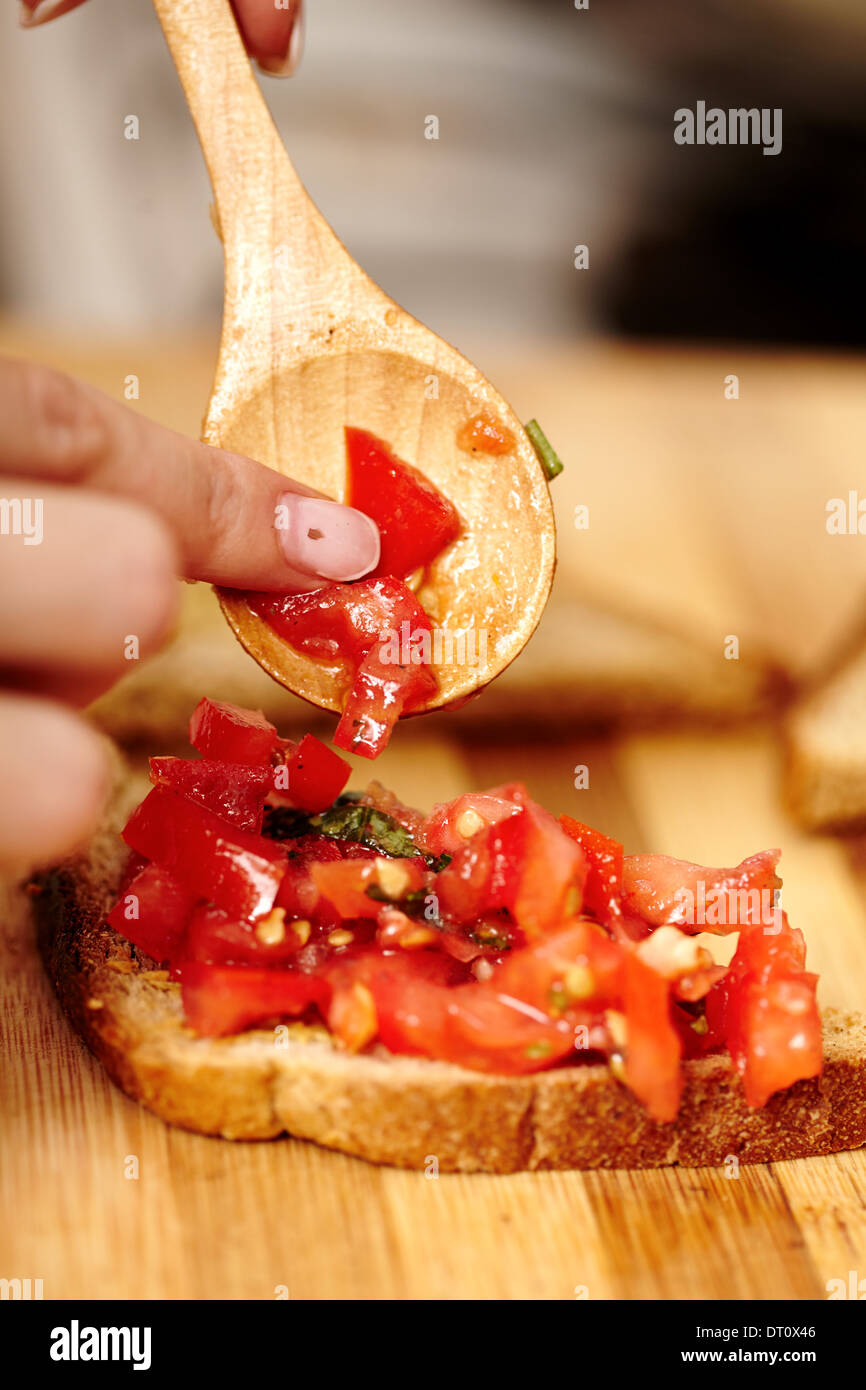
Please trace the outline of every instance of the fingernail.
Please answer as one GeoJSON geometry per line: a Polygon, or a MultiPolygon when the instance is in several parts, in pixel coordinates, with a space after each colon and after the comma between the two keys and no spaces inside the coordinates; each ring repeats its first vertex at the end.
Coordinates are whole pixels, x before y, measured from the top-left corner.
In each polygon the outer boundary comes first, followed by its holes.
{"type": "Polygon", "coordinates": [[[19,0],[19,22],[21,27],[32,27],[38,22],[36,14],[42,3],[42,0],[19,0]]]}
{"type": "Polygon", "coordinates": [[[81,3],[81,0],[38,0],[19,0],[19,21],[21,28],[34,27],[49,21],[81,3]]]}
{"type": "Polygon", "coordinates": [[[257,64],[260,70],[270,76],[289,77],[293,75],[300,63],[304,47],[304,32],[305,26],[303,0],[298,0],[298,2],[289,33],[287,48],[284,55],[276,55],[266,58],[257,58],[257,64]]]}
{"type": "Polygon", "coordinates": [[[289,565],[306,573],[334,581],[347,582],[358,579],[375,567],[380,556],[380,539],[377,525],[362,512],[329,500],[286,491],[279,499],[276,515],[287,517],[287,525],[278,527],[278,533],[285,558],[289,565]]]}

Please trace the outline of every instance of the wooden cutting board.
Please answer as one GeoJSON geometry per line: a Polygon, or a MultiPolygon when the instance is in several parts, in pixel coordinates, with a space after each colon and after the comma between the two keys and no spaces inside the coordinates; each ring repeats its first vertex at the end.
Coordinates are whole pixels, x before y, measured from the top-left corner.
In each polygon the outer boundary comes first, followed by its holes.
{"type": "MultiPolygon", "coordinates": [[[[508,1177],[444,1175],[433,1181],[418,1173],[379,1168],[293,1140],[237,1145],[171,1130],[117,1092],[61,1018],[19,915],[6,908],[0,984],[3,1030],[0,1198],[10,1215],[0,1232],[0,1268],[8,1276],[43,1278],[45,1298],[274,1298],[284,1286],[295,1299],[570,1299],[583,1287],[591,1298],[801,1299],[826,1297],[826,1281],[866,1270],[866,1152],[741,1169],[737,1178],[718,1170],[522,1174],[508,1177]]],[[[661,849],[706,862],[734,862],[752,850],[782,844],[786,909],[807,934],[812,965],[822,973],[825,1000],[862,1009],[866,976],[866,881],[839,842],[802,837],[779,810],[775,745],[771,729],[721,734],[645,734],[604,741],[574,738],[554,745],[469,746],[439,738],[421,723],[384,756],[380,775],[405,798],[422,804],[507,777],[523,777],[552,810],[572,812],[623,838],[631,850],[661,849]],[[571,770],[580,761],[590,768],[590,789],[574,791],[571,770]]]]}
{"type": "MultiPolygon", "coordinates": [[[[866,1275],[866,1154],[741,1169],[736,1178],[715,1169],[438,1177],[381,1169],[295,1141],[238,1146],[169,1129],[115,1091],[60,1017],[32,947],[22,901],[12,894],[1,913],[2,1059],[0,1194],[10,1215],[0,1231],[0,1274],[43,1279],[45,1298],[275,1298],[286,1288],[291,1298],[573,1298],[584,1289],[590,1298],[825,1298],[827,1280],[866,1275]]],[[[597,593],[652,621],[674,622],[717,652],[727,633],[799,675],[815,669],[855,618],[866,583],[866,540],[826,535],[824,503],[854,487],[866,437],[866,412],[858,363],[728,352],[682,353],[600,346],[524,353],[490,373],[524,416],[536,414],[571,467],[559,481],[560,593],[567,605],[597,593]],[[740,400],[724,399],[724,376],[740,374],[740,400]],[[573,508],[590,506],[590,530],[573,529],[573,508]]],[[[569,812],[621,837],[631,851],[660,850],[709,863],[730,863],[759,848],[782,845],[786,908],[807,936],[827,1003],[866,1007],[866,883],[858,855],[835,840],[806,838],[788,821],[780,803],[775,730],[643,733],[593,740],[575,724],[547,743],[529,741],[523,720],[486,744],[461,731],[460,719],[407,724],[376,772],[404,798],[424,806],[468,788],[521,776],[552,810],[569,812]],[[574,791],[573,768],[589,765],[590,789],[574,791]]],[[[140,375],[140,409],[192,434],[210,381],[209,347],[200,342],[107,350],[43,339],[0,324],[0,350],[23,352],[74,370],[121,397],[127,373],[140,375]]],[[[562,653],[579,679],[581,632],[562,653]]]]}

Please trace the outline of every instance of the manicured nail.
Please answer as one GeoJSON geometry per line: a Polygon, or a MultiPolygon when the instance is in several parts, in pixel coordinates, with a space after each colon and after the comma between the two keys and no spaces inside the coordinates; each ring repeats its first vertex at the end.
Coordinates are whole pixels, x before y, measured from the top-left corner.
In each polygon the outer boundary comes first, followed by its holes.
{"type": "Polygon", "coordinates": [[[42,0],[19,0],[19,22],[21,27],[32,27],[38,23],[37,16],[37,12],[42,6],[42,0]]]}
{"type": "Polygon", "coordinates": [[[34,27],[49,21],[78,6],[83,0],[19,0],[19,20],[21,27],[34,27]]]}
{"type": "Polygon", "coordinates": [[[304,47],[304,10],[302,0],[298,0],[289,33],[285,54],[276,54],[266,58],[259,57],[256,62],[260,70],[270,76],[283,77],[291,77],[299,66],[304,47]]]}
{"type": "Polygon", "coordinates": [[[377,525],[362,512],[326,499],[286,491],[280,498],[277,507],[278,524],[277,528],[284,555],[290,566],[305,573],[334,581],[347,582],[360,578],[378,564],[380,552],[380,539],[377,525]]]}

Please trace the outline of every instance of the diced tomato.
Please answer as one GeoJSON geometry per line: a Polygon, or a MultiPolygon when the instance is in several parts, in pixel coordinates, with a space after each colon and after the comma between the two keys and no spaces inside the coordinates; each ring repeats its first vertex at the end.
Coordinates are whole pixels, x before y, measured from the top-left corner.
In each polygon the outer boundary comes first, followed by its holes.
{"type": "Polygon", "coordinates": [[[504,818],[518,813],[521,807],[512,800],[490,793],[463,794],[450,802],[435,805],[430,815],[424,820],[416,833],[415,842],[429,854],[436,856],[446,853],[452,856],[461,851],[480,829],[497,823],[504,818]]]}
{"type": "Polygon", "coordinates": [[[376,1002],[380,1040],[394,1052],[422,1054],[478,1070],[516,1075],[541,1069],[574,1051],[576,1025],[588,1022],[619,995],[623,950],[596,926],[584,920],[510,954],[484,983],[468,982],[460,985],[441,977],[434,965],[436,954],[428,951],[409,963],[383,960],[381,969],[366,967],[365,977],[376,1002]]]}
{"type": "Polygon", "coordinates": [[[130,849],[120,874],[119,887],[121,891],[125,891],[128,886],[147,865],[148,861],[145,857],[130,849]]]}
{"type": "Polygon", "coordinates": [[[295,957],[302,944],[300,937],[292,931],[290,923],[284,924],[282,936],[276,940],[260,935],[252,923],[237,920],[216,907],[202,904],[196,908],[191,917],[183,947],[183,959],[201,961],[213,964],[279,965],[295,957]]]}
{"type": "Polygon", "coordinates": [[[550,814],[538,805],[530,802],[526,806],[523,816],[508,819],[494,829],[494,836],[501,833],[514,846],[515,840],[522,841],[523,863],[515,895],[509,906],[518,924],[528,933],[537,933],[549,929],[580,913],[587,870],[586,859],[580,847],[570,841],[550,814]]]}
{"type": "Polygon", "coordinates": [[[500,423],[492,413],[483,409],[465,422],[457,433],[458,447],[468,451],[478,451],[497,456],[507,454],[513,451],[516,445],[515,437],[512,431],[500,423]]]}
{"type": "Polygon", "coordinates": [[[709,868],[661,855],[626,856],[623,861],[622,882],[624,907],[653,926],[672,924],[698,932],[704,931],[723,934],[752,923],[771,924],[775,919],[775,892],[782,884],[775,871],[780,852],[773,849],[751,856],[734,868],[709,868]]]}
{"type": "Polygon", "coordinates": [[[312,813],[328,809],[341,793],[351,773],[350,765],[313,735],[306,734],[286,762],[288,796],[294,806],[312,813]]]}
{"type": "MultiPolygon", "coordinates": [[[[419,974],[379,970],[370,985],[377,1013],[379,1040],[392,1052],[398,1054],[423,1055],[444,1060],[448,1057],[450,1019],[448,1005],[451,991],[419,974]]],[[[390,964],[396,965],[401,959],[397,957],[390,964]]]]}
{"type": "Polygon", "coordinates": [[[179,950],[197,899],[195,894],[188,891],[165,869],[149,863],[127,885],[119,901],[107,916],[107,922],[138,949],[160,963],[171,960],[179,950]]]}
{"type": "Polygon", "coordinates": [[[312,592],[290,595],[245,594],[247,603],[290,645],[315,657],[347,663],[352,670],[351,683],[333,741],[339,748],[373,759],[387,744],[398,717],[422,704],[436,692],[436,681],[430,666],[432,654],[432,631],[429,618],[410,590],[398,579],[381,578],[342,585],[331,585],[312,592]]]}
{"type": "Polygon", "coordinates": [[[678,1111],[683,1081],[681,1068],[682,1042],[671,1017],[671,984],[644,963],[634,949],[628,949],[625,957],[623,1005],[627,1029],[625,1075],[628,1086],[643,1103],[653,1118],[661,1122],[673,1121],[678,1111]]]}
{"type": "MultiPolygon", "coordinates": [[[[123,892],[107,920],[143,952],[168,964],[181,985],[187,1019],[202,1035],[221,1036],[317,1008],[340,1045],[357,1052],[377,1038],[390,1049],[506,1076],[534,1072],[591,1049],[611,1053],[611,1065],[656,1121],[669,1124],[677,1114],[683,1082],[682,1061],[727,1046],[749,1105],[760,1106],[775,1092],[821,1071],[821,1033],[813,975],[805,970],[805,944],[777,906],[776,850],[753,856],[732,869],[710,869],[661,856],[624,856],[620,844],[565,815],[557,822],[516,782],[439,805],[425,820],[374,782],[363,802],[397,818],[422,852],[401,858],[313,831],[292,837],[300,816],[284,812],[285,843],[258,832],[276,768],[286,767],[288,802],[310,815],[331,805],[345,786],[348,765],[312,736],[290,745],[258,714],[203,700],[193,720],[193,737],[208,755],[201,759],[153,758],[153,790],[130,818],[122,836],[133,851],[119,879],[123,892]],[[735,928],[741,935],[730,967],[718,966],[704,947],[683,933],[735,928]],[[425,855],[452,857],[438,874],[426,866],[425,855]]],[[[404,709],[415,663],[390,662],[374,644],[389,641],[409,590],[391,578],[299,596],[303,636],[313,654],[343,657],[346,631],[360,671],[347,713],[376,665],[389,666],[404,709]]],[[[385,736],[398,712],[384,683],[379,691],[385,736]]],[[[253,596],[287,614],[290,600],[253,596]]]]}
{"type": "Polygon", "coordinates": [[[771,933],[758,926],[750,926],[742,932],[728,972],[707,997],[707,1018],[711,1031],[725,1038],[735,1068],[742,1078],[747,1102],[754,1107],[761,1107],[773,1092],[790,1086],[794,1081],[818,1075],[822,1068],[821,1026],[816,1000],[817,976],[805,971],[805,943],[801,932],[791,928],[783,913],[780,931],[771,933]]]}
{"type": "Polygon", "coordinates": [[[452,990],[448,1006],[450,1025],[442,1052],[435,1055],[475,1070],[513,1075],[526,1074],[543,1069],[573,1053],[575,1044],[574,1024],[566,1018],[554,1018],[513,996],[497,992],[491,981],[473,985],[459,986],[452,990]]]}
{"type": "Polygon", "coordinates": [[[345,860],[367,860],[375,857],[376,851],[353,842],[337,841],[329,837],[309,834],[288,842],[288,863],[276,900],[277,906],[284,907],[289,918],[305,918],[315,922],[337,924],[340,918],[335,908],[323,898],[311,874],[312,863],[335,863],[345,860]]]}
{"type": "Polygon", "coordinates": [[[516,1075],[541,1070],[574,1049],[574,1028],[566,1019],[555,1020],[544,1013],[509,997],[499,998],[487,983],[449,986],[414,972],[378,971],[369,983],[377,1009],[380,1039],[392,1052],[424,1055],[482,1071],[516,1075]]]}
{"type": "Polygon", "coordinates": [[[422,861],[408,858],[378,858],[338,862],[314,863],[310,866],[310,875],[320,894],[333,906],[342,919],[377,916],[385,898],[399,900],[425,886],[426,878],[422,861]]]}
{"type": "Polygon", "coordinates": [[[182,1001],[187,1021],[195,1032],[203,1036],[221,1036],[233,1034],[273,1019],[298,1016],[314,1004],[323,1010],[327,1007],[331,991],[327,980],[290,969],[277,970],[247,966],[213,965],[198,961],[188,961],[181,968],[182,1001]]]}
{"type": "Polygon", "coordinates": [[[584,908],[603,922],[621,916],[622,873],[623,869],[623,846],[615,840],[563,814],[558,819],[564,832],[581,846],[587,862],[588,872],[584,890],[584,908]]]}
{"type": "MultiPolygon", "coordinates": [[[[290,843],[287,867],[276,898],[276,905],[285,909],[289,917],[307,919],[312,919],[317,915],[321,900],[321,895],[311,876],[310,870],[313,860],[338,861],[342,858],[338,844],[324,837],[315,838],[315,854],[304,853],[303,844],[314,839],[311,835],[290,843]]],[[[337,922],[337,913],[325,904],[327,919],[337,922]]]]}
{"type": "Polygon", "coordinates": [[[479,833],[459,851],[437,878],[437,890],[445,911],[463,922],[493,910],[507,908],[519,926],[531,935],[549,929],[580,912],[582,887],[587,867],[581,848],[564,834],[552,816],[529,800],[516,814],[502,819],[479,833]]]}
{"type": "Polygon", "coordinates": [[[517,781],[497,785],[489,789],[484,795],[501,800],[509,801],[522,806],[527,804],[532,800],[524,783],[517,781]]]}
{"type": "Polygon", "coordinates": [[[489,890],[492,860],[489,829],[480,833],[455,854],[450,862],[436,877],[435,889],[442,913],[460,923],[470,922],[480,917],[489,910],[489,890]]]}
{"type": "Polygon", "coordinates": [[[265,798],[273,786],[273,769],[269,766],[242,766],[209,759],[183,759],[175,757],[152,757],[150,761],[150,779],[153,784],[165,786],[194,800],[221,817],[244,830],[261,831],[265,798]]]}
{"type": "Polygon", "coordinates": [[[517,864],[507,862],[500,842],[494,839],[493,830],[504,818],[521,813],[530,799],[523,784],[515,783],[478,795],[479,806],[460,805],[462,798],[435,808],[416,841],[429,853],[448,852],[453,860],[438,876],[436,886],[444,912],[458,922],[469,922],[504,905],[503,892],[507,880],[516,878],[517,864]],[[476,808],[485,824],[468,839],[461,836],[456,826],[464,811],[476,808]],[[446,843],[454,847],[450,850],[445,849],[446,843]]]}
{"type": "Polygon", "coordinates": [[[376,521],[381,537],[380,561],[370,577],[389,576],[400,579],[429,564],[460,534],[460,519],[453,506],[418,469],[396,458],[387,444],[365,430],[347,427],[345,431],[348,463],[348,503],[376,521]]]}
{"type": "Polygon", "coordinates": [[[564,1013],[574,1008],[599,1010],[615,1005],[621,996],[625,950],[598,926],[586,919],[581,919],[541,937],[506,956],[487,983],[496,993],[509,995],[522,1000],[541,1010],[564,1013]]]}
{"type": "Polygon", "coordinates": [[[278,732],[261,711],[247,710],[227,702],[213,701],[205,697],[199,702],[190,719],[189,732],[190,743],[205,757],[235,764],[268,765],[280,744],[278,732]]]}
{"type": "MultiPolygon", "coordinates": [[[[466,969],[440,952],[428,951],[409,953],[398,951],[385,955],[376,949],[367,949],[346,956],[331,958],[323,969],[336,1001],[334,1025],[340,1029],[345,1046],[351,1046],[360,1029],[360,1021],[354,1009],[347,1008],[349,991],[361,983],[373,998],[379,1039],[394,1051],[422,1051],[411,1046],[390,1046],[389,1037],[395,1044],[399,1039],[399,1034],[388,1015],[382,1016],[379,1009],[379,999],[385,1001],[387,1007],[401,999],[408,1005],[415,987],[435,984],[443,996],[451,992],[445,987],[468,978],[466,969]]],[[[327,1017],[331,1026],[331,1011],[327,1017]]]]}
{"type": "Polygon", "coordinates": [[[274,842],[231,825],[211,811],[165,787],[156,786],[133,813],[122,834],[126,843],[170,872],[190,893],[213,902],[234,917],[253,918],[271,910],[286,867],[286,849],[274,842]]]}

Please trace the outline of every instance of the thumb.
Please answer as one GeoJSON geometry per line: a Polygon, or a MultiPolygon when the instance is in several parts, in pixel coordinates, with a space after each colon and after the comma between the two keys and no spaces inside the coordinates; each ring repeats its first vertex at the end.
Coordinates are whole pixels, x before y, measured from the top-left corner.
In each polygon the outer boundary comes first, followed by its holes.
{"type": "Polygon", "coordinates": [[[0,471],[58,483],[76,484],[136,500],[160,515],[177,538],[183,575],[229,587],[276,591],[311,589],[330,581],[351,581],[370,571],[379,560],[380,539],[375,523],[358,510],[339,504],[246,457],[210,447],[150,421],[92,388],[51,370],[28,363],[0,360],[0,471]]]}

